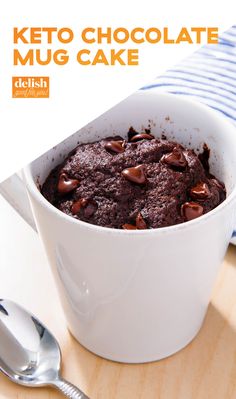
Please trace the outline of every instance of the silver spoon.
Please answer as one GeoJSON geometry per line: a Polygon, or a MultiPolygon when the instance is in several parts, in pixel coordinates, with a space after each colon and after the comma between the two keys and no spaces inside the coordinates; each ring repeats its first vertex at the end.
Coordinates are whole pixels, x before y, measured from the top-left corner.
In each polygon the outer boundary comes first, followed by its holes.
{"type": "Polygon", "coordinates": [[[56,387],[59,390],[67,397],[74,399],[89,399],[81,390],[61,378],[60,372],[61,354],[59,346],[56,340],[48,330],[34,316],[12,301],[0,299],[0,370],[14,382],[25,386],[34,387],[39,387],[48,385],[56,387]]]}

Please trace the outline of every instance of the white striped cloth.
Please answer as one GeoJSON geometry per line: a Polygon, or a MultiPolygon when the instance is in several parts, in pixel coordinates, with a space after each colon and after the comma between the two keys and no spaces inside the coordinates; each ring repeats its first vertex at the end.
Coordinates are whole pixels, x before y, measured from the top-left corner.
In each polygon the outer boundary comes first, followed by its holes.
{"type": "MultiPolygon", "coordinates": [[[[188,96],[209,106],[222,114],[232,122],[236,124],[236,25],[225,32],[221,34],[217,45],[206,45],[178,64],[167,70],[165,74],[156,78],[150,85],[145,86],[140,90],[154,89],[160,92],[168,92],[184,96],[188,96]]],[[[232,237],[232,243],[236,244],[236,229],[232,237]]]]}

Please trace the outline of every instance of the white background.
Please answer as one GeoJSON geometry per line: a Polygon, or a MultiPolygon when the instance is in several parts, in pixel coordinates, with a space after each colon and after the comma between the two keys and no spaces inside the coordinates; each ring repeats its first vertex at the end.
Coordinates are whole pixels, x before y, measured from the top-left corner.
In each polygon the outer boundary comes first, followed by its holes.
{"type": "MultiPolygon", "coordinates": [[[[140,66],[118,66],[112,67],[104,66],[82,67],[75,61],[63,66],[52,65],[46,66],[27,66],[13,67],[13,27],[36,26],[41,27],[45,26],[70,27],[75,31],[76,37],[69,47],[72,54],[82,46],[78,39],[82,29],[88,26],[117,27],[122,26],[130,29],[137,26],[147,28],[153,26],[160,28],[167,25],[174,37],[182,26],[218,26],[221,31],[235,23],[233,1],[227,1],[221,2],[200,0],[196,1],[182,0],[160,2],[156,0],[143,2],[131,1],[80,1],[76,0],[58,1],[49,1],[41,0],[37,2],[28,0],[13,1],[9,0],[2,5],[0,16],[0,33],[1,51],[0,74],[0,130],[1,134],[0,171],[0,181],[4,179],[63,139],[68,136],[137,89],[148,82],[161,73],[168,67],[196,49],[198,45],[140,45],[140,66]],[[13,75],[17,76],[24,75],[40,75],[51,76],[51,94],[50,99],[11,99],[11,79],[13,75]]],[[[52,48],[59,48],[56,41],[52,48]]],[[[118,48],[115,44],[111,47],[118,48]]]]}

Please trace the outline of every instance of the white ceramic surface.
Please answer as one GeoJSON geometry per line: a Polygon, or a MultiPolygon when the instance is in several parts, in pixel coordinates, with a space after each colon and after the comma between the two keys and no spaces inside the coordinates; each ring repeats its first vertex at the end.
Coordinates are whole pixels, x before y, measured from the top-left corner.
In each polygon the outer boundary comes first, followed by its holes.
{"type": "Polygon", "coordinates": [[[235,128],[213,111],[202,105],[172,95],[147,92],[138,92],[131,96],[78,132],[36,160],[23,171],[38,231],[44,244],[57,284],[70,331],[84,346],[93,352],[106,358],[123,362],[145,362],[161,359],[179,350],[194,338],[202,324],[210,298],[213,283],[229,242],[236,219],[236,141],[235,128]],[[163,134],[199,151],[205,142],[211,149],[210,164],[211,172],[226,183],[228,197],[219,207],[198,219],[180,225],[158,229],[138,231],[127,231],[104,228],[78,221],[60,212],[44,199],[37,188],[44,180],[51,168],[58,164],[77,143],[92,141],[108,135],[126,135],[128,129],[131,125],[138,130],[151,124],[152,133],[157,137],[163,134]]]}

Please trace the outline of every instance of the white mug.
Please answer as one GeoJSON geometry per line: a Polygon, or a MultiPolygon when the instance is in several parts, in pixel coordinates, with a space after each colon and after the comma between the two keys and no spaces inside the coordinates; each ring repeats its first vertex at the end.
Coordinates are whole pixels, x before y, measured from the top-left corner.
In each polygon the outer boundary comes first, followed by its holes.
{"type": "Polygon", "coordinates": [[[236,220],[236,128],[212,110],[200,104],[173,95],[153,92],[138,92],[128,98],[39,158],[34,161],[24,169],[24,177],[34,217],[30,215],[25,202],[19,206],[19,198],[13,195],[13,190],[21,188],[13,177],[1,185],[1,192],[32,225],[36,222],[37,230],[42,240],[57,284],[70,331],[80,343],[94,353],[111,360],[134,363],[153,361],[169,356],[187,345],[195,336],[201,327],[209,302],[212,288],[217,272],[225,254],[236,220]],[[131,125],[138,131],[151,124],[151,133],[158,137],[163,133],[170,139],[173,139],[197,151],[201,150],[205,142],[210,149],[210,171],[226,184],[227,199],[215,209],[197,219],[178,225],[151,230],[127,231],[101,227],[76,220],[58,210],[41,195],[38,185],[43,183],[49,172],[53,168],[80,142],[91,142],[100,138],[118,134],[124,137],[131,125]]]}

